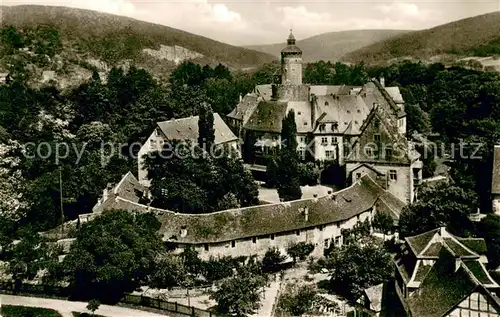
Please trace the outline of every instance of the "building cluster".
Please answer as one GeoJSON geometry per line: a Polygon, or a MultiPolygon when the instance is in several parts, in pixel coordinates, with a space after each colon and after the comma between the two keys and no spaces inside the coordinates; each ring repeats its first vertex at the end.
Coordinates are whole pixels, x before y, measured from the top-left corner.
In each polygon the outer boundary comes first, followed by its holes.
{"type": "Polygon", "coordinates": [[[302,51],[296,46],[294,37],[291,33],[286,46],[281,53],[281,68],[275,75],[274,83],[256,86],[253,92],[246,95],[227,117],[227,122],[244,143],[255,145],[252,147],[245,146],[245,150],[254,152],[243,154],[249,164],[266,165],[266,156],[281,144],[280,134],[283,119],[290,111],[294,111],[297,130],[298,151],[302,160],[325,161],[335,162],[345,168],[345,178],[349,183],[368,173],[385,188],[408,204],[414,200],[422,178],[422,163],[411,142],[406,139],[406,114],[404,108],[404,102],[398,87],[385,87],[384,79],[377,80],[373,79],[362,86],[346,86],[311,85],[302,83],[302,51]]]}

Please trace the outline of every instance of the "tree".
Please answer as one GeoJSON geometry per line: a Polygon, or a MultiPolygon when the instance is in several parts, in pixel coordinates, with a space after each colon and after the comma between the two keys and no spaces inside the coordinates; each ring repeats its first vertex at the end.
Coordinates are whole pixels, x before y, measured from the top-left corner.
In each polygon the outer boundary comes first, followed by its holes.
{"type": "Polygon", "coordinates": [[[150,278],[149,285],[152,287],[160,289],[165,288],[171,288],[177,286],[181,286],[183,282],[186,278],[187,273],[181,256],[178,256],[170,254],[163,254],[158,256],[155,261],[155,269],[150,278]]]}
{"type": "Polygon", "coordinates": [[[393,271],[392,257],[382,246],[373,242],[369,242],[362,245],[358,243],[352,243],[348,245],[344,245],[339,249],[335,249],[326,260],[326,267],[331,271],[330,286],[331,290],[340,294],[353,301],[359,297],[364,289],[387,281],[391,278],[393,271]]]}
{"type": "Polygon", "coordinates": [[[227,279],[223,281],[218,290],[211,294],[209,297],[217,302],[217,309],[223,313],[232,313],[239,317],[251,314],[260,307],[260,291],[265,284],[265,281],[263,277],[246,272],[227,279]]]}
{"type": "Polygon", "coordinates": [[[304,285],[297,287],[293,285],[289,284],[279,299],[279,307],[293,316],[301,316],[311,311],[314,303],[317,296],[317,291],[314,286],[310,285],[304,285]]]}
{"type": "Polygon", "coordinates": [[[393,226],[393,220],[391,216],[386,213],[384,213],[378,212],[375,216],[372,223],[373,227],[379,229],[384,235],[389,233],[391,230],[393,226]]]}
{"type": "Polygon", "coordinates": [[[404,237],[416,235],[445,225],[450,232],[459,236],[468,236],[472,234],[473,230],[473,226],[468,217],[470,213],[476,211],[477,201],[477,197],[473,191],[461,188],[454,185],[442,184],[432,188],[422,188],[420,194],[419,200],[405,207],[402,212],[400,219],[400,235],[404,237]]]}
{"type": "Polygon", "coordinates": [[[89,301],[87,307],[86,306],[87,310],[88,310],[92,312],[92,316],[94,316],[95,312],[99,308],[100,304],[99,300],[95,299],[93,299],[89,301]]]}
{"type": "Polygon", "coordinates": [[[214,119],[213,112],[210,105],[204,102],[201,106],[200,111],[198,123],[198,129],[199,133],[198,138],[198,146],[206,151],[211,155],[213,155],[213,146],[215,142],[214,119]]]}
{"type": "Polygon", "coordinates": [[[297,145],[296,134],[297,130],[295,120],[295,115],[292,109],[283,120],[282,124],[281,139],[280,159],[278,163],[277,182],[277,189],[280,200],[287,201],[300,199],[302,195],[299,180],[299,160],[297,152],[297,145]]]}
{"type": "Polygon", "coordinates": [[[310,243],[302,242],[298,242],[300,243],[295,243],[290,245],[287,249],[287,254],[291,257],[292,257],[294,262],[298,261],[297,260],[297,259],[302,261],[306,259],[307,256],[311,254],[314,249],[314,244],[310,243]]]}
{"type": "Polygon", "coordinates": [[[487,250],[488,264],[492,270],[497,269],[500,264],[500,216],[489,214],[483,219],[478,226],[477,232],[479,236],[484,238],[487,246],[487,250]]]}
{"type": "Polygon", "coordinates": [[[272,248],[267,251],[266,252],[262,261],[262,271],[265,273],[271,272],[271,273],[275,272],[279,270],[281,266],[281,263],[287,258],[276,248],[272,248]]]}
{"type": "Polygon", "coordinates": [[[212,282],[233,276],[233,268],[230,257],[225,257],[217,259],[212,257],[207,261],[203,261],[203,269],[205,278],[210,282],[212,282]]]}
{"type": "Polygon", "coordinates": [[[155,257],[162,249],[162,242],[156,231],[161,227],[154,214],[142,214],[134,215],[125,211],[115,211],[98,217],[91,222],[85,223],[77,233],[76,240],[72,246],[71,250],[62,263],[66,277],[72,286],[74,295],[83,298],[96,298],[103,302],[114,302],[121,298],[124,292],[131,291],[140,284],[147,281],[147,277],[151,275],[155,268],[155,257]]]}

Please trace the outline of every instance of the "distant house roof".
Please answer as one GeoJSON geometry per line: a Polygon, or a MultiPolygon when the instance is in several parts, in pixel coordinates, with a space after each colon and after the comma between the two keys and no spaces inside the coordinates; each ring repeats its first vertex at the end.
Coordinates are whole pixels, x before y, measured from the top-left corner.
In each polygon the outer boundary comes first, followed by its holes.
{"type": "MultiPolygon", "coordinates": [[[[158,122],[157,125],[166,137],[167,139],[174,140],[197,140],[198,136],[198,116],[189,117],[178,119],[173,119],[168,121],[158,122]]],[[[238,139],[218,114],[214,113],[215,144],[220,144],[236,140],[238,139]]]]}
{"type": "Polygon", "coordinates": [[[245,114],[254,104],[258,102],[258,95],[256,94],[246,94],[238,104],[227,116],[227,117],[239,120],[243,120],[245,114]]]}
{"type": "Polygon", "coordinates": [[[248,130],[264,131],[281,133],[282,120],[286,117],[287,104],[286,102],[272,101],[261,101],[246,123],[244,128],[248,130]]]}
{"type": "Polygon", "coordinates": [[[137,204],[142,196],[143,197],[147,191],[147,189],[144,185],[140,184],[136,177],[129,171],[122,178],[115,186],[110,186],[106,189],[107,193],[107,198],[103,200],[102,196],[97,203],[93,208],[93,212],[101,212],[109,207],[115,197],[121,197],[125,199],[129,200],[137,204]]]}
{"type": "Polygon", "coordinates": [[[251,237],[291,231],[346,220],[371,209],[380,197],[389,197],[393,194],[386,191],[378,185],[368,176],[364,176],[350,187],[332,194],[320,198],[304,199],[294,201],[235,209],[205,214],[182,214],[148,207],[120,197],[113,198],[111,205],[107,205],[107,210],[118,209],[143,212],[155,212],[162,225],[160,232],[166,240],[182,243],[200,244],[205,243],[215,243],[251,237]],[[178,234],[183,227],[187,228],[187,234],[183,238],[178,234]],[[308,217],[307,222],[304,215],[304,208],[308,209],[308,217]]]}
{"type": "Polygon", "coordinates": [[[496,195],[500,195],[500,145],[496,145],[494,148],[493,171],[492,169],[492,188],[491,192],[496,195]]]}

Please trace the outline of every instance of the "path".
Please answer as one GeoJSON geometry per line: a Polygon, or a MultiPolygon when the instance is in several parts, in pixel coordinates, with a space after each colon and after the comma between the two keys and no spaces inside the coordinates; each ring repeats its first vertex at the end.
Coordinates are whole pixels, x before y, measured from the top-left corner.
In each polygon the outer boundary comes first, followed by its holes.
{"type": "Polygon", "coordinates": [[[257,317],[271,317],[272,315],[272,311],[274,304],[278,299],[277,297],[280,286],[280,281],[278,278],[277,281],[273,281],[271,282],[269,287],[266,287],[264,292],[264,296],[261,301],[261,305],[259,309],[253,316],[257,317]]]}
{"type": "MultiPolygon", "coordinates": [[[[0,295],[2,305],[26,306],[29,307],[39,307],[57,310],[64,317],[73,317],[72,312],[88,312],[86,308],[87,304],[86,302],[77,302],[42,298],[7,295],[0,295]]],[[[116,306],[100,305],[96,313],[103,316],[112,317],[164,317],[167,315],[163,315],[116,306]]]]}

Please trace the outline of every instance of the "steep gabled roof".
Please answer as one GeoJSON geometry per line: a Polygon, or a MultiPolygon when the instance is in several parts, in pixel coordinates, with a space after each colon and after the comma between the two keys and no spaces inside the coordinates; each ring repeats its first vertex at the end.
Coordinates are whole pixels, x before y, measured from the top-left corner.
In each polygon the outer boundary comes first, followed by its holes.
{"type": "Polygon", "coordinates": [[[492,176],[492,188],[491,192],[496,195],[500,195],[500,145],[496,145],[494,148],[494,154],[492,176]]]}
{"type": "Polygon", "coordinates": [[[445,247],[440,251],[439,258],[427,274],[420,286],[419,291],[408,299],[409,306],[414,316],[425,317],[441,317],[448,311],[459,303],[476,289],[477,285],[462,266],[455,273],[455,264],[451,260],[452,256],[445,247]]]}
{"type": "MultiPolygon", "coordinates": [[[[168,140],[197,140],[198,136],[198,115],[184,118],[170,120],[168,121],[158,122],[157,125],[168,140]]],[[[214,113],[214,123],[215,143],[220,144],[236,140],[238,139],[222,119],[218,113],[214,113]]]]}
{"type": "Polygon", "coordinates": [[[436,229],[414,236],[405,238],[406,242],[417,258],[421,258],[436,257],[441,250],[440,246],[445,247],[455,256],[461,258],[469,258],[476,259],[480,257],[480,255],[476,253],[461,242],[454,236],[446,231],[444,227],[436,229]]]}
{"type": "Polygon", "coordinates": [[[246,123],[244,128],[248,130],[263,131],[281,133],[282,121],[286,116],[287,104],[286,102],[272,101],[261,101],[246,123]]]}
{"type": "Polygon", "coordinates": [[[243,120],[245,112],[252,108],[258,101],[258,95],[256,94],[246,94],[242,99],[237,105],[227,116],[227,117],[239,120],[243,120]]]}

